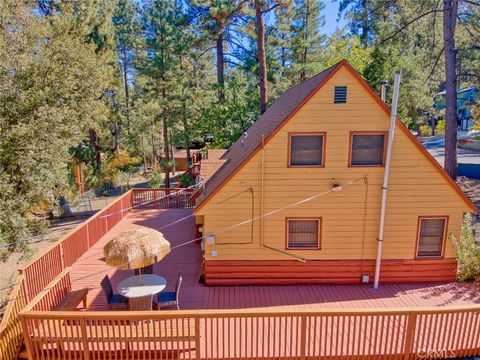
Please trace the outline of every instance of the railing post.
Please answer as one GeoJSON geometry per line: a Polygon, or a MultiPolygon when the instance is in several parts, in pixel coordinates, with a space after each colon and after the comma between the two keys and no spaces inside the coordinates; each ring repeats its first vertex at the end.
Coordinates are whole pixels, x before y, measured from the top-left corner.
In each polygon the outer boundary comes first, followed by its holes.
{"type": "Polygon", "coordinates": [[[31,339],[28,328],[28,325],[24,315],[19,315],[22,326],[24,339],[27,353],[27,356],[29,360],[33,360],[33,354],[32,350],[31,339]]]}
{"type": "Polygon", "coordinates": [[[417,316],[418,315],[414,313],[410,313],[407,318],[406,330],[405,337],[405,341],[403,353],[403,359],[408,360],[409,359],[413,350],[413,340],[416,327],[417,316]]]}
{"type": "Polygon", "coordinates": [[[306,336],[307,324],[306,326],[307,321],[307,317],[303,314],[300,318],[301,323],[300,324],[300,331],[301,329],[300,338],[300,359],[304,360],[306,357],[306,346],[307,348],[306,336]]]}
{"type": "Polygon", "coordinates": [[[87,220],[87,222],[85,226],[86,228],[86,237],[87,245],[87,249],[90,249],[90,221],[87,220]]]}
{"type": "Polygon", "coordinates": [[[64,242],[62,241],[59,245],[60,258],[61,268],[62,270],[65,269],[65,265],[64,248],[64,242]]]}
{"type": "Polygon", "coordinates": [[[82,339],[84,351],[84,358],[85,360],[89,360],[89,352],[88,343],[86,326],[84,317],[81,317],[80,319],[80,323],[81,329],[82,339]]]}
{"type": "Polygon", "coordinates": [[[200,318],[196,317],[195,320],[195,354],[196,360],[200,360],[201,356],[200,343],[200,318]]]}

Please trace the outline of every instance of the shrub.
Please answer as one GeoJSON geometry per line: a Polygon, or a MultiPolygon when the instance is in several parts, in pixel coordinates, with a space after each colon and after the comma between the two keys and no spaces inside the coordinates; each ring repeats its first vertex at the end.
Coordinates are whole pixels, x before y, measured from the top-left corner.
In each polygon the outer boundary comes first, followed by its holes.
{"type": "Polygon", "coordinates": [[[435,129],[437,134],[444,134],[445,132],[445,120],[439,120],[435,129]]]}
{"type": "Polygon", "coordinates": [[[127,186],[128,188],[129,182],[129,173],[125,172],[118,172],[114,174],[112,178],[112,182],[114,187],[120,187],[127,186]]]}
{"type": "Polygon", "coordinates": [[[164,171],[171,171],[175,166],[175,161],[173,160],[166,160],[164,159],[160,161],[160,168],[164,171]]]}
{"type": "Polygon", "coordinates": [[[452,233],[449,237],[455,249],[458,261],[457,278],[460,281],[467,281],[478,280],[480,277],[480,248],[476,241],[475,236],[479,231],[478,225],[473,225],[473,218],[471,214],[467,213],[464,218],[460,238],[458,240],[452,233]]]}
{"type": "Polygon", "coordinates": [[[164,181],[162,171],[158,169],[155,169],[150,175],[149,184],[150,188],[160,188],[164,181]]]}
{"type": "Polygon", "coordinates": [[[179,178],[179,183],[185,187],[189,187],[193,185],[195,182],[191,175],[187,174],[181,174],[179,178]]]}
{"type": "Polygon", "coordinates": [[[426,125],[421,125],[419,129],[419,132],[420,136],[426,137],[427,136],[432,136],[432,130],[430,126],[426,125]]]}

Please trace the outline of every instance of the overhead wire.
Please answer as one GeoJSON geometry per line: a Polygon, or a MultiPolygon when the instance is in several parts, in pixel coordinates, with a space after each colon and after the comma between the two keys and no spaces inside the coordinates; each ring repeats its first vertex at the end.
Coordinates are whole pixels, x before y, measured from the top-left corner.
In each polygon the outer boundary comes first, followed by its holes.
{"type": "MultiPolygon", "coordinates": [[[[214,232],[193,239],[171,247],[171,251],[202,240],[212,235],[217,235],[238,227],[258,220],[261,218],[273,215],[280,212],[316,199],[335,191],[333,188],[326,191],[311,196],[282,207],[270,211],[266,213],[240,222],[230,226],[225,227],[214,232]]],[[[71,283],[88,278],[92,276],[111,271],[113,268],[107,268],[72,280],[71,283]]],[[[365,180],[365,176],[351,180],[346,183],[341,185],[342,187],[346,187],[355,183],[361,180],[365,180]]],[[[115,267],[117,269],[128,265],[139,259],[133,259],[115,267]]],[[[7,303],[26,296],[26,295],[13,298],[7,300],[7,303]]],[[[157,228],[151,227],[156,230],[169,226],[174,223],[178,223],[178,221],[157,228]]],[[[39,293],[49,290],[54,287],[46,287],[39,293]]],[[[3,288],[2,290],[7,290],[10,288],[3,288]]],[[[32,280],[39,278],[38,276],[32,280]]]]}

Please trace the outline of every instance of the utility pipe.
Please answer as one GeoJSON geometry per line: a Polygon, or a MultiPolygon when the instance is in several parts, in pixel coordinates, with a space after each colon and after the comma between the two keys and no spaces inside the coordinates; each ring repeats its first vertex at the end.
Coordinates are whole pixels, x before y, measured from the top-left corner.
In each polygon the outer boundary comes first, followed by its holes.
{"type": "Polygon", "coordinates": [[[260,222],[260,228],[261,246],[265,245],[264,244],[264,216],[263,218],[264,212],[264,150],[264,135],[262,135],[262,140],[261,147],[262,145],[261,158],[261,190],[260,209],[260,213],[261,217],[260,222]]]}
{"type": "Polygon", "coordinates": [[[374,289],[378,289],[379,285],[382,251],[384,236],[384,230],[387,198],[389,177],[393,143],[395,126],[398,104],[400,82],[401,72],[396,70],[395,74],[394,89],[393,94],[391,115],[386,158],[384,176],[382,191],[382,195],[380,219],[379,230],[377,241],[377,251],[374,282],[374,289]]]}
{"type": "Polygon", "coordinates": [[[384,103],[386,103],[386,89],[388,82],[386,80],[382,80],[380,83],[381,87],[381,98],[384,103]]]}

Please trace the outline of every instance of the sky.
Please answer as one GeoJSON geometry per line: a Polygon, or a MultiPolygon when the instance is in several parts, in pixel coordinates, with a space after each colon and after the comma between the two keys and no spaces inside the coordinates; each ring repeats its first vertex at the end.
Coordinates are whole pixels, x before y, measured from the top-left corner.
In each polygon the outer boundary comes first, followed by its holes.
{"type": "Polygon", "coordinates": [[[338,22],[337,21],[338,17],[338,13],[339,1],[328,0],[324,0],[325,8],[323,11],[325,18],[325,27],[320,28],[320,32],[327,35],[331,34],[335,31],[337,27],[341,28],[345,27],[346,23],[344,17],[340,18],[338,22]]]}

